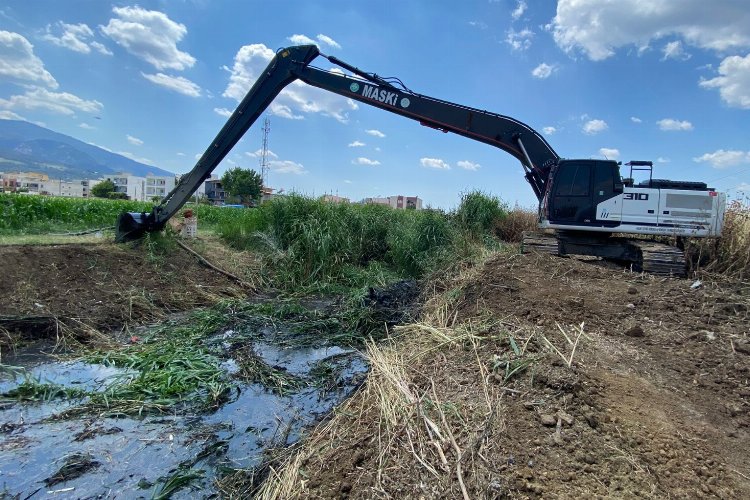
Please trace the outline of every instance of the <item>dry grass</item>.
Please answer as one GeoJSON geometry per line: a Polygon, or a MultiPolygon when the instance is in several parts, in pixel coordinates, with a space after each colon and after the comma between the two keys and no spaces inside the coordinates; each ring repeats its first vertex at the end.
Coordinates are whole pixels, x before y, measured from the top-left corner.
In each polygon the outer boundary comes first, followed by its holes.
{"type": "Polygon", "coordinates": [[[692,271],[706,271],[740,279],[747,279],[750,275],[750,205],[736,200],[728,205],[721,238],[701,239],[691,239],[686,244],[686,250],[692,271]]]}
{"type": "Polygon", "coordinates": [[[559,355],[569,367],[585,336],[581,327],[540,335],[533,329],[513,327],[506,319],[481,314],[466,321],[457,320],[462,300],[456,290],[476,277],[483,264],[497,254],[487,252],[479,262],[458,264],[450,274],[432,282],[433,286],[419,322],[394,328],[388,340],[381,343],[367,342],[366,354],[372,368],[361,391],[338,408],[332,419],[323,424],[282,463],[272,470],[257,496],[262,499],[310,497],[335,497],[341,494],[340,485],[345,483],[355,497],[428,497],[475,498],[478,491],[486,491],[492,472],[485,457],[500,453],[493,438],[506,429],[502,408],[506,397],[518,391],[505,385],[514,373],[502,378],[492,364],[495,359],[508,360],[507,366],[524,368],[543,359],[552,360],[559,355]],[[326,475],[327,471],[342,469],[355,471],[347,477],[326,475]],[[317,478],[311,488],[309,477],[317,478]]]}
{"type": "Polygon", "coordinates": [[[494,233],[499,239],[506,242],[515,243],[521,243],[523,232],[528,231],[534,231],[538,230],[538,215],[535,209],[519,207],[517,204],[508,214],[505,218],[499,219],[495,222],[494,233]]]}

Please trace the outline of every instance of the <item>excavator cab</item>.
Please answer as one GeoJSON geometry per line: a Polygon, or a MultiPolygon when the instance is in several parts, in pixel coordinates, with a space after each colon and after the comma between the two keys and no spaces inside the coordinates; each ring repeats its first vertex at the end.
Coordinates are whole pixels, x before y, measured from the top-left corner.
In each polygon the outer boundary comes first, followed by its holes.
{"type": "Polygon", "coordinates": [[[548,214],[549,222],[553,224],[589,227],[593,226],[602,227],[613,227],[619,224],[619,220],[597,220],[597,207],[601,203],[619,196],[624,191],[618,163],[614,161],[594,160],[560,160],[554,172],[551,187],[552,191],[548,199],[548,214]]]}

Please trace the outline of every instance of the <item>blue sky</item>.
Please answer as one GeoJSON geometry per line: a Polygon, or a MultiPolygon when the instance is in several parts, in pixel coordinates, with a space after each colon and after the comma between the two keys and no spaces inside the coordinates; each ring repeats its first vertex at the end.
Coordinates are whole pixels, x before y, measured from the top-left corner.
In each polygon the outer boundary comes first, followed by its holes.
{"type": "MultiPolygon", "coordinates": [[[[736,198],[750,192],[750,3],[746,0],[566,0],[384,1],[380,2],[209,0],[114,2],[96,0],[6,0],[0,7],[0,118],[24,119],[177,173],[189,171],[276,49],[297,43],[316,42],[323,52],[381,76],[397,76],[418,93],[512,116],[540,131],[562,157],[573,158],[653,159],[657,178],[705,181],[736,198]]],[[[531,206],[536,202],[516,160],[502,151],[474,141],[422,127],[413,121],[300,84],[281,94],[266,114],[271,120],[269,147],[273,153],[269,185],[313,195],[332,193],[358,200],[367,196],[418,195],[429,205],[452,209],[462,193],[476,188],[501,196],[505,201],[531,206]]],[[[216,170],[219,175],[230,165],[257,169],[262,127],[258,122],[216,170]]],[[[330,69],[329,62],[321,58],[316,65],[330,69]]]]}

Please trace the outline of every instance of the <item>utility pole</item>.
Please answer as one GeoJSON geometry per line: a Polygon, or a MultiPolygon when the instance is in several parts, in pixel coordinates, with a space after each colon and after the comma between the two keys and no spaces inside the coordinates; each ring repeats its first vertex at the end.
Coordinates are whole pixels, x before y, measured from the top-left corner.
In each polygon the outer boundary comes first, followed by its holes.
{"type": "Polygon", "coordinates": [[[262,184],[264,188],[267,187],[268,179],[268,171],[269,167],[268,162],[268,138],[270,131],[270,119],[265,116],[262,132],[263,133],[261,155],[259,160],[261,171],[262,184]]]}

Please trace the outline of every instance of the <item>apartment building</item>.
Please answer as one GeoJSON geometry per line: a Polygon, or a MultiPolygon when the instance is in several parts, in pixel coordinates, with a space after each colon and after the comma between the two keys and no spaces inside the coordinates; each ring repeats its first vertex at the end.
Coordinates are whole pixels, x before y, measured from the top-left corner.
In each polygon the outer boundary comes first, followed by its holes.
{"type": "Polygon", "coordinates": [[[205,190],[205,194],[208,199],[212,204],[217,205],[224,205],[226,197],[226,193],[223,188],[220,179],[211,179],[204,182],[205,190]]]}
{"type": "Polygon", "coordinates": [[[156,176],[149,174],[144,177],[136,176],[125,173],[121,173],[107,178],[114,183],[116,192],[125,193],[130,200],[148,201],[155,197],[162,198],[175,187],[175,176],[156,176]]]}

